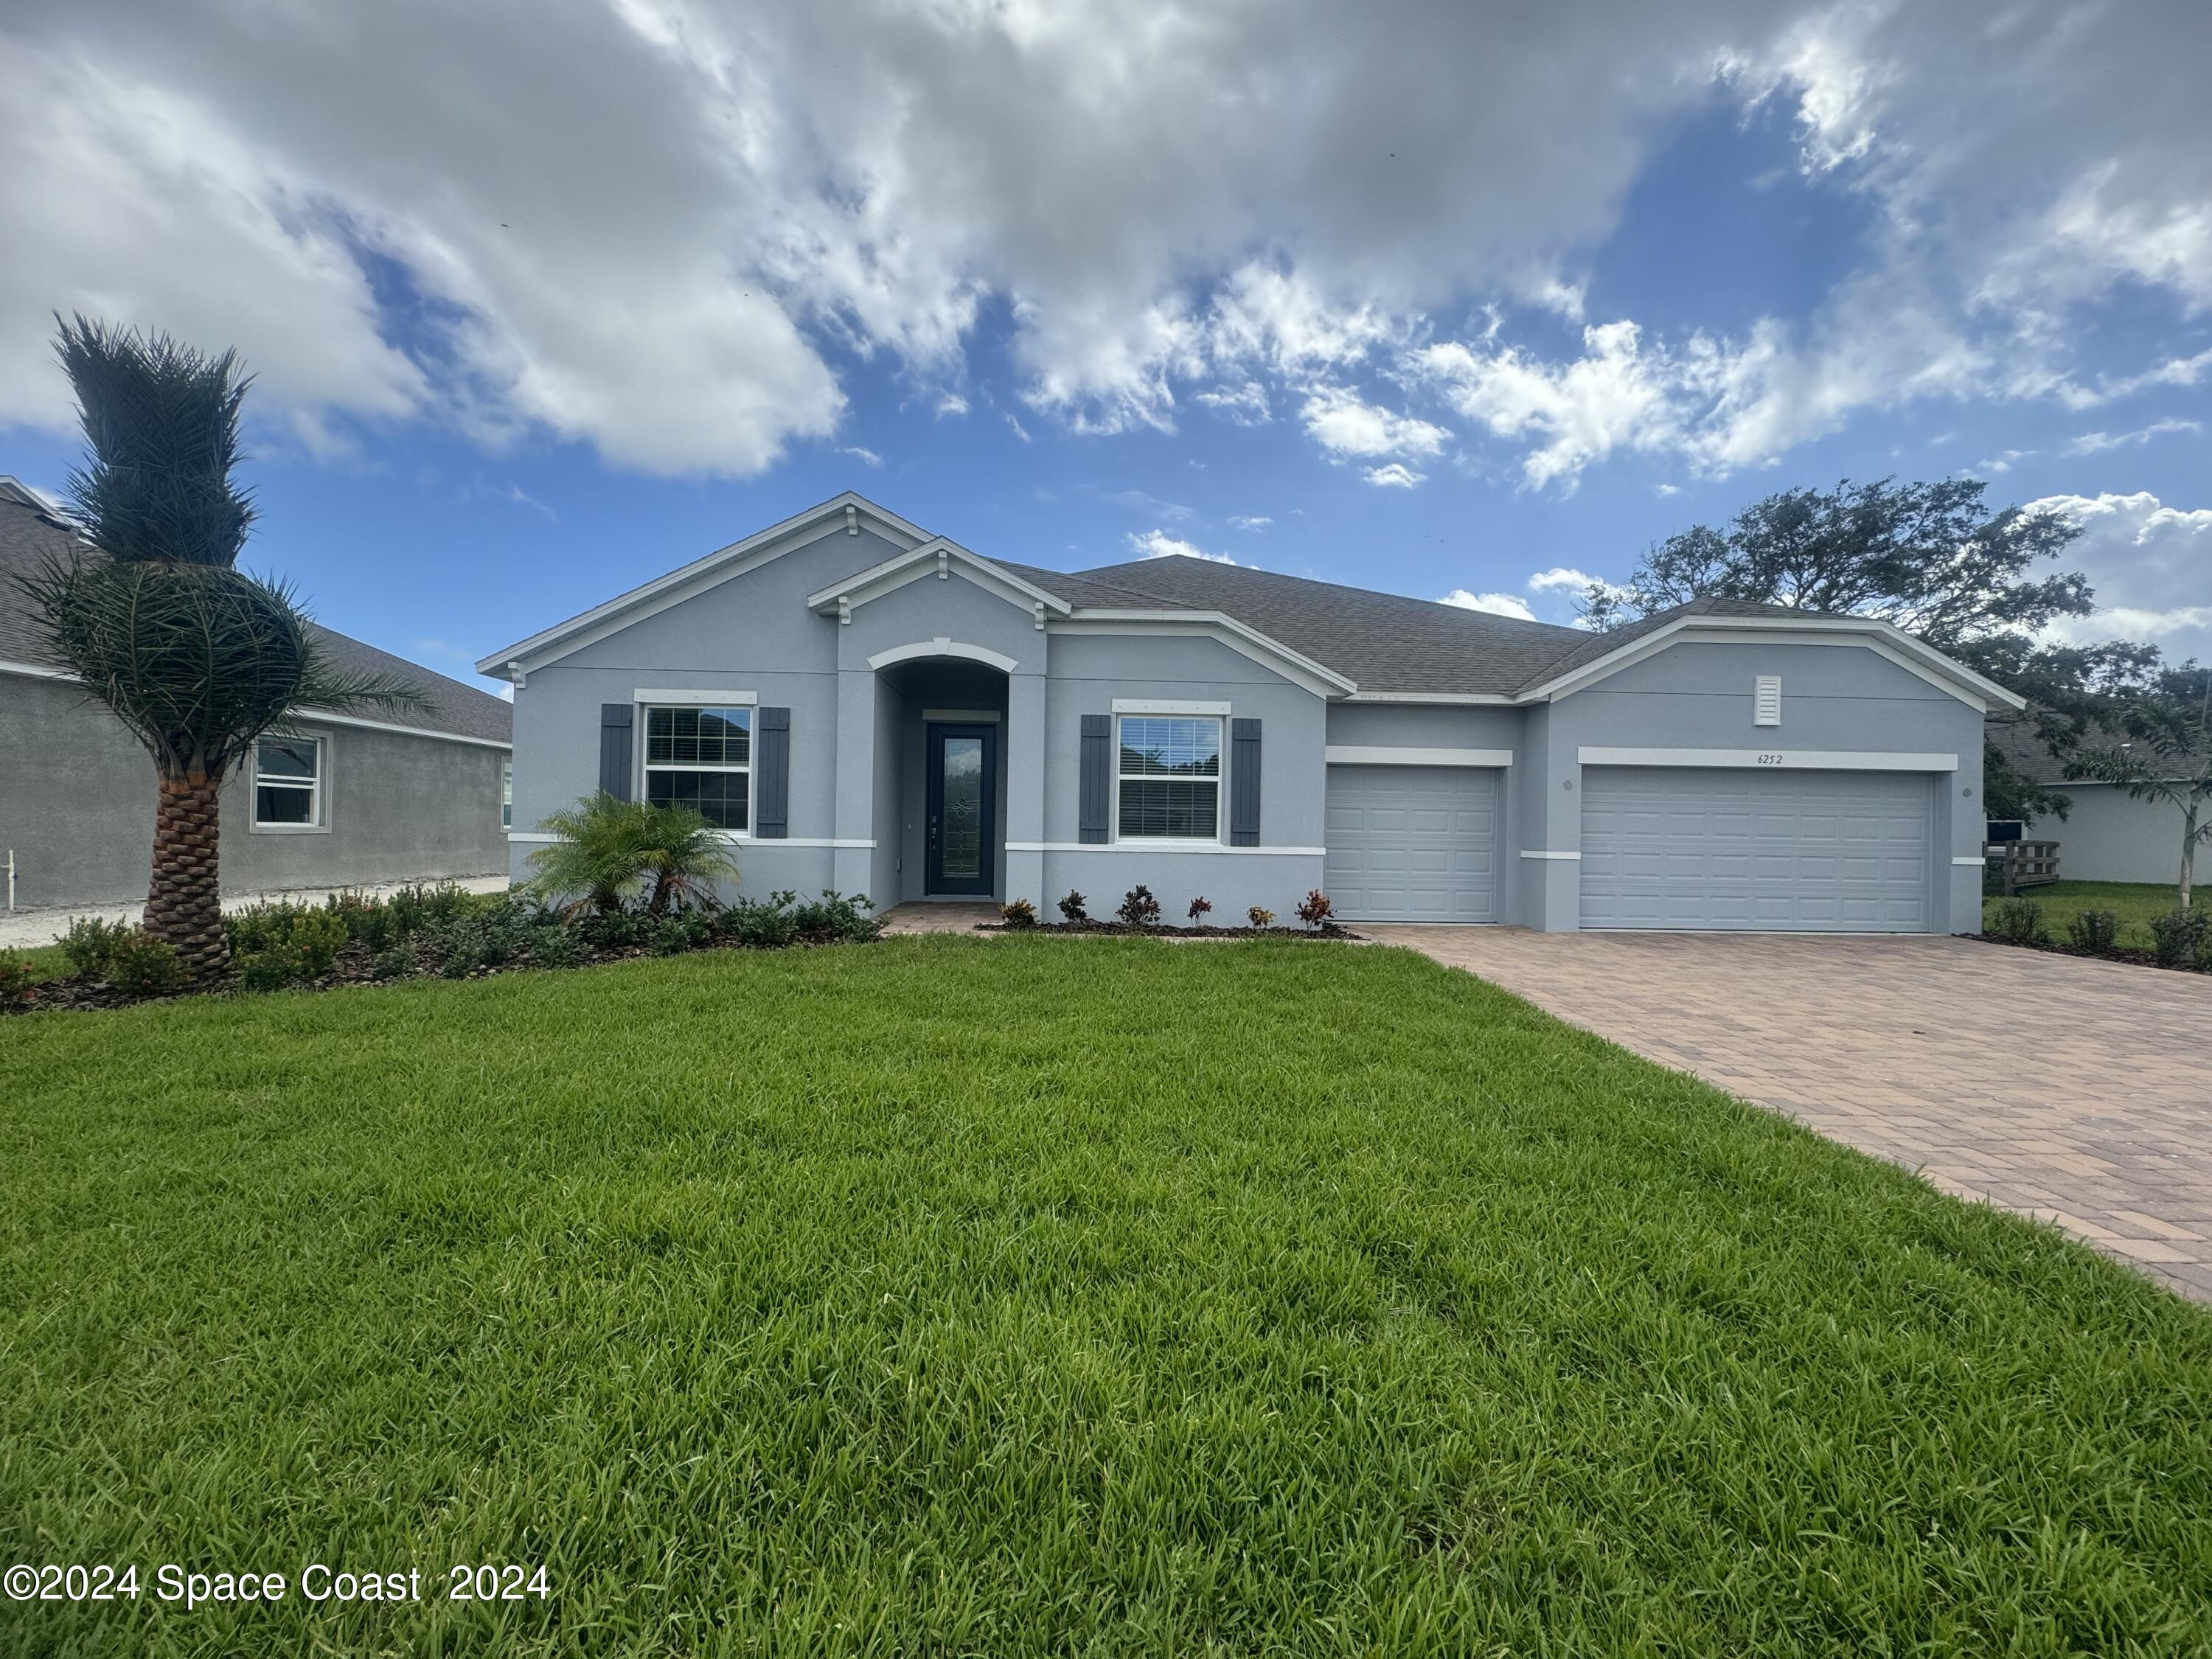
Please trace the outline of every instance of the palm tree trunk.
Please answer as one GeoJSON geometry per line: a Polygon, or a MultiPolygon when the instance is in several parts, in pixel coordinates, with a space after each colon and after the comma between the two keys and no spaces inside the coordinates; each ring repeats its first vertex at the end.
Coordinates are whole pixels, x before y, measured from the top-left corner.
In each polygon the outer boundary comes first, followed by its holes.
{"type": "Polygon", "coordinates": [[[229,969],[230,957],[219,903],[219,779],[160,774],[151,882],[143,921],[148,932],[174,946],[194,980],[219,976],[229,969]]]}

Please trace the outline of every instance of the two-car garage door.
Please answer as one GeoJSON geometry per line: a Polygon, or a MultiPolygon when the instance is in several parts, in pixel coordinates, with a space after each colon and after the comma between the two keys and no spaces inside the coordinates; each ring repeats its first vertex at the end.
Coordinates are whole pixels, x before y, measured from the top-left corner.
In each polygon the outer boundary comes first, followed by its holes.
{"type": "Polygon", "coordinates": [[[1486,923],[1497,920],[1498,772],[1493,769],[1453,766],[1333,764],[1328,768],[1324,883],[1337,913],[1353,920],[1486,923]]]}
{"type": "Polygon", "coordinates": [[[1580,922],[1584,928],[1917,933],[1929,926],[1932,786],[1928,775],[1884,772],[1589,767],[1583,771],[1580,922]]]}

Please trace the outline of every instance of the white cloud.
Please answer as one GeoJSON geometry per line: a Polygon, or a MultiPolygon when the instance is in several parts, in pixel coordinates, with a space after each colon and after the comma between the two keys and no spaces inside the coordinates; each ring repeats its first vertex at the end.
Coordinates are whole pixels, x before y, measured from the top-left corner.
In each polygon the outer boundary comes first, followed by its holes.
{"type": "Polygon", "coordinates": [[[935,405],[934,413],[939,419],[949,416],[963,416],[969,412],[969,403],[964,396],[956,392],[945,392],[939,397],[935,405]]]}
{"type": "Polygon", "coordinates": [[[882,465],[882,457],[874,451],[860,446],[848,446],[841,448],[838,453],[854,458],[871,468],[879,468],[882,465]]]}
{"type": "MultiPolygon", "coordinates": [[[[2200,385],[2212,352],[2149,364],[2088,360],[2075,313],[2135,288],[2189,319],[2212,306],[2212,147],[2203,143],[2202,0],[2021,0],[2003,9],[1804,0],[1698,0],[1534,10],[1501,40],[1489,9],[1436,0],[1352,18],[1321,0],[1220,11],[1115,0],[1084,3],[622,0],[603,6],[149,7],[129,0],[15,0],[0,33],[0,218],[20,256],[0,263],[0,422],[65,427],[68,397],[46,350],[52,310],[82,307],[241,349],[262,376],[260,408],[311,453],[342,453],[351,422],[446,422],[493,446],[535,431],[592,445],[613,464],[659,472],[752,473],[799,439],[833,438],[846,408],[840,364],[887,355],[915,386],[965,384],[978,318],[1011,316],[1015,374],[1028,404],[1086,432],[1171,428],[1184,398],[1249,422],[1392,373],[1437,340],[1431,320],[1510,299],[1579,319],[1583,268],[1653,155],[1692,111],[1772,100],[1798,118],[1803,169],[1867,204],[1862,253],[1802,323],[1719,317],[1661,342],[1615,316],[1567,358],[1478,333],[1435,386],[1493,441],[1520,445],[1524,480],[1559,487],[1622,451],[1677,452],[1705,475],[1759,465],[1863,411],[1928,398],[2052,397],[2076,407],[2200,385]]],[[[1437,453],[1445,428],[1414,409],[1382,415],[1382,448],[1344,446],[1358,418],[1342,410],[1314,432],[1331,455],[1407,463],[1437,453]]]]}
{"type": "Polygon", "coordinates": [[[2075,456],[2085,456],[2124,447],[2142,445],[2158,436],[2182,434],[2203,434],[2203,423],[2191,419],[2169,418],[2158,421],[2135,430],[2117,434],[2099,431],[2081,434],[2067,446],[2066,453],[2075,456]]]}
{"type": "Polygon", "coordinates": [[[1184,539],[1169,535],[1163,530],[1154,529],[1142,533],[1131,532],[1127,538],[1129,546],[1143,558],[1188,557],[1228,564],[1239,562],[1228,554],[1209,552],[1184,539]]]}
{"type": "Polygon", "coordinates": [[[2121,635],[2159,643],[2170,657],[2212,659],[2212,509],[2184,510],[2166,506],[2148,491],[2124,495],[2055,495],[2028,502],[2027,511],[2058,511],[2080,526],[2082,533],[2061,556],[2066,565],[2083,569],[2095,590],[2100,610],[2088,617],[2067,619],[2053,628],[2054,636],[2081,642],[2121,635]]]}
{"type": "Polygon", "coordinates": [[[1192,516],[1191,509],[1183,505],[1154,496],[1140,489],[1132,489],[1116,492],[1107,499],[1137,514],[1177,521],[1187,520],[1192,516]]]}
{"type": "Polygon", "coordinates": [[[1365,403],[1357,393],[1341,386],[1319,386],[1307,394],[1301,414],[1310,437],[1334,456],[1370,458],[1403,455],[1426,456],[1436,454],[1451,434],[1445,428],[1365,403]]]}
{"type": "Polygon", "coordinates": [[[1379,466],[1364,469],[1363,475],[1366,482],[1373,486],[1383,488],[1413,489],[1424,482],[1426,475],[1411,469],[1401,463],[1392,462],[1379,466]]]}
{"type": "Polygon", "coordinates": [[[1232,515],[1228,521],[1234,528],[1249,532],[1255,532],[1274,523],[1273,517],[1262,515],[1232,515]]]}
{"type": "Polygon", "coordinates": [[[1528,621],[1535,620],[1534,614],[1526,601],[1512,594],[1496,592],[1476,593],[1463,588],[1456,588],[1442,597],[1438,602],[1449,605],[1528,621]]]}
{"type": "Polygon", "coordinates": [[[1571,567],[1555,567],[1534,574],[1528,578],[1526,585],[1529,591],[1538,593],[1564,592],[1578,598],[1599,580],[1577,568],[1571,567]]]}

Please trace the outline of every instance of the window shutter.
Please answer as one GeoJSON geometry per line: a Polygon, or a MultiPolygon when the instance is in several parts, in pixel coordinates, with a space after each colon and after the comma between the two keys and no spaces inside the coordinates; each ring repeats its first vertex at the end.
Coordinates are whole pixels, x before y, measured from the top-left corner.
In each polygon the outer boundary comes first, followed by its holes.
{"type": "Polygon", "coordinates": [[[1778,727],[1782,722],[1782,681],[1779,676],[1755,676],[1754,726],[1778,727]]]}
{"type": "Polygon", "coordinates": [[[1111,715],[1084,714],[1081,718],[1080,773],[1079,841],[1080,844],[1105,844],[1109,840],[1109,818],[1111,792],[1111,715]]]}
{"type": "Polygon", "coordinates": [[[630,703],[607,703],[602,705],[599,787],[617,799],[627,800],[632,799],[632,752],[634,708],[630,703]]]}
{"type": "Polygon", "coordinates": [[[1235,719],[1231,721],[1231,750],[1230,757],[1230,845],[1237,847],[1260,846],[1260,828],[1261,720],[1255,719],[1235,719]]]}
{"type": "Polygon", "coordinates": [[[790,710],[787,708],[761,708],[757,712],[755,764],[757,775],[756,836],[762,838],[788,838],[787,813],[790,710]]]}

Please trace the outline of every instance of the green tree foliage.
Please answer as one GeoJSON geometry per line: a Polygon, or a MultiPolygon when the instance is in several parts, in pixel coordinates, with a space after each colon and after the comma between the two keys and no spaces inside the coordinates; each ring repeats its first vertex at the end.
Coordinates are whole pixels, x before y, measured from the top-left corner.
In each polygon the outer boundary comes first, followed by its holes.
{"type": "Polygon", "coordinates": [[[74,556],[48,558],[21,582],[52,657],[121,720],[152,756],[159,782],[153,869],[145,921],[149,933],[173,945],[191,975],[223,970],[229,957],[218,905],[219,787],[262,737],[302,708],[419,713],[429,706],[419,686],[336,667],[290,587],[257,580],[234,568],[256,514],[235,480],[240,410],[249,383],[231,351],[210,357],[162,334],[147,335],[78,317],[60,325],[56,350],[76,393],[88,459],[68,480],[72,512],[88,545],[74,556]]]}
{"type": "MultiPolygon", "coordinates": [[[[2094,592],[2081,572],[2045,572],[2081,532],[2063,515],[2011,507],[1990,514],[1983,481],[1964,478],[1898,484],[1893,480],[1786,490],[1753,503],[1722,528],[1697,525],[1650,548],[1624,586],[1594,585],[1583,600],[1583,618],[1594,628],[1613,628],[1706,596],[1887,620],[2029,700],[2029,709],[2017,717],[2058,755],[2069,754],[2106,724],[2118,701],[2142,690],[2157,674],[2157,648],[2119,641],[2082,646],[2048,644],[2039,635],[2053,621],[2091,613],[2094,592]]],[[[1995,817],[2064,817],[2067,799],[2015,769],[2006,752],[1991,744],[1984,753],[1984,807],[1995,817]]]]}

